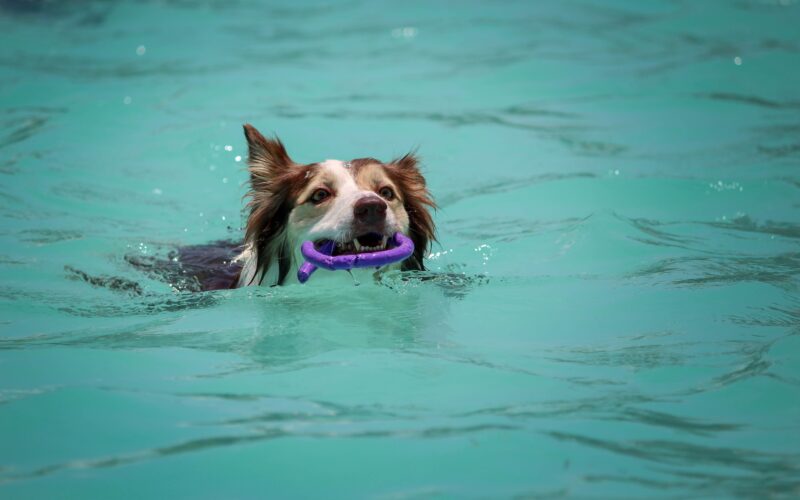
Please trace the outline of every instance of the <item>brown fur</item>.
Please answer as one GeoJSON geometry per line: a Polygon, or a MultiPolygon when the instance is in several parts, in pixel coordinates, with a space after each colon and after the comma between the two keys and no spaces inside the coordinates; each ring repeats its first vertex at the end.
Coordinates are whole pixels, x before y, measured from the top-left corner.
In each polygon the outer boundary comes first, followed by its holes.
{"type": "Polygon", "coordinates": [[[425,180],[418,167],[418,160],[412,152],[395,160],[384,166],[389,176],[402,192],[405,209],[409,217],[409,236],[415,244],[414,254],[402,264],[402,270],[424,270],[423,257],[429,249],[431,243],[436,240],[434,223],[428,208],[437,209],[436,205],[427,188],[425,180]]]}
{"type": "Polygon", "coordinates": [[[245,243],[257,249],[257,269],[267,270],[276,260],[279,267],[278,284],[282,284],[292,266],[292,252],[286,240],[286,225],[296,197],[308,181],[307,173],[312,169],[313,165],[298,165],[292,161],[279,139],[267,139],[251,125],[245,124],[244,131],[249,145],[249,154],[250,190],[247,195],[251,199],[247,205],[250,210],[245,233],[245,243]]]}

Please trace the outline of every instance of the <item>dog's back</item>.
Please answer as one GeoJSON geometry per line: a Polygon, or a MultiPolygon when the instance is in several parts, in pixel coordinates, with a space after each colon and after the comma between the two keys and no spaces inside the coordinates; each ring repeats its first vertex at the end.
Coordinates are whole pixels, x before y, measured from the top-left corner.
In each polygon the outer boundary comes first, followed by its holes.
{"type": "Polygon", "coordinates": [[[182,291],[207,291],[234,288],[238,280],[242,265],[234,259],[242,252],[242,243],[228,240],[220,240],[206,244],[183,246],[169,253],[166,258],[144,256],[131,254],[126,256],[126,261],[139,270],[144,272],[152,278],[170,283],[175,289],[182,291]]]}

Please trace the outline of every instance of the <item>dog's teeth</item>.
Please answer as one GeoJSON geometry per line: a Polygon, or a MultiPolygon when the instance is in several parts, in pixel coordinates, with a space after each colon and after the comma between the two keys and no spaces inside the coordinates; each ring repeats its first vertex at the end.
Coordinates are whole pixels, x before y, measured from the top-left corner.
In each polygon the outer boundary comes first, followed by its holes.
{"type": "Polygon", "coordinates": [[[382,241],[380,247],[381,248],[385,248],[387,244],[388,240],[388,236],[383,236],[382,241]]]}
{"type": "Polygon", "coordinates": [[[352,241],[355,247],[356,251],[360,251],[359,252],[362,250],[362,246],[361,245],[358,241],[357,239],[352,241]]]}

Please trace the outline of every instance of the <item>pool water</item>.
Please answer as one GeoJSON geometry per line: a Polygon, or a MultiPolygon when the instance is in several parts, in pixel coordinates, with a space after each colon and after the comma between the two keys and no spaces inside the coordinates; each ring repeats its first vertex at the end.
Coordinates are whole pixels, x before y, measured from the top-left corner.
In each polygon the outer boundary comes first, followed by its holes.
{"type": "Polygon", "coordinates": [[[0,7],[0,498],[237,497],[281,498],[796,497],[800,494],[800,15],[798,0],[683,1],[331,2],[272,3],[252,1],[57,2],[3,0],[0,7]],[[297,162],[372,156],[386,160],[417,148],[438,207],[438,236],[424,276],[387,274],[375,280],[311,280],[310,284],[194,293],[176,291],[178,282],[131,265],[132,260],[167,258],[177,247],[242,237],[246,122],[279,135],[297,162]]]}

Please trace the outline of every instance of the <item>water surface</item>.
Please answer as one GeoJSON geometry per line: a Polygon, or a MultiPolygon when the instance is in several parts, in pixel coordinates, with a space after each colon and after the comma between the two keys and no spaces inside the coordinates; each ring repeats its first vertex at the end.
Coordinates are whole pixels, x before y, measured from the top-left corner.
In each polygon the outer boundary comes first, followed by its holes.
{"type": "Polygon", "coordinates": [[[0,1],[0,497],[100,497],[492,497],[795,497],[800,495],[800,35],[800,4],[795,0],[561,2],[295,2],[283,5],[252,1],[30,2],[0,1]],[[370,156],[388,160],[417,147],[437,203],[439,235],[426,276],[385,275],[377,282],[258,288],[206,293],[179,293],[180,284],[132,268],[125,256],[164,257],[178,246],[242,237],[244,181],[242,122],[279,134],[297,162],[370,156]]]}

